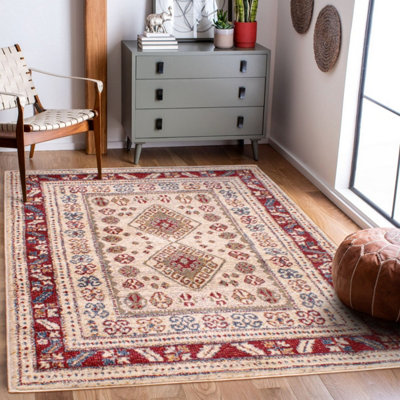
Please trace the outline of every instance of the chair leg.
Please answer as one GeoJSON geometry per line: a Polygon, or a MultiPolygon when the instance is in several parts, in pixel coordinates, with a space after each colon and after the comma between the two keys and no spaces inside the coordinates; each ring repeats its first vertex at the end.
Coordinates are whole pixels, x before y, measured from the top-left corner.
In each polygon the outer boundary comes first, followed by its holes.
{"type": "Polygon", "coordinates": [[[101,124],[100,115],[99,117],[95,118],[93,122],[94,133],[95,141],[95,145],[96,155],[98,174],[98,179],[102,180],[102,171],[101,140],[101,124]]]}
{"type": "Polygon", "coordinates": [[[26,179],[25,158],[25,154],[24,147],[23,143],[18,143],[18,149],[17,147],[18,155],[18,159],[20,175],[21,186],[22,188],[23,200],[24,204],[27,200],[26,183],[26,179]]]}
{"type": "Polygon", "coordinates": [[[35,149],[35,144],[32,144],[30,147],[30,149],[29,158],[33,158],[35,149]]]}

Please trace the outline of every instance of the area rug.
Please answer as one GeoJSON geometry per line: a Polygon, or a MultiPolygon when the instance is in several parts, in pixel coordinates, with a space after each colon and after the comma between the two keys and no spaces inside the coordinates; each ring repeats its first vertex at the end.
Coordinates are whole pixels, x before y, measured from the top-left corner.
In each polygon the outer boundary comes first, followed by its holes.
{"type": "Polygon", "coordinates": [[[332,288],[330,264],[336,248],[324,235],[280,190],[261,170],[254,166],[220,166],[222,167],[140,168],[104,170],[104,180],[98,181],[93,170],[60,170],[31,172],[27,180],[29,201],[23,206],[18,172],[7,172],[5,178],[5,217],[7,301],[8,378],[10,391],[39,391],[266,377],[319,373],[400,366],[400,341],[398,325],[371,320],[349,310],[338,301],[332,288]]]}

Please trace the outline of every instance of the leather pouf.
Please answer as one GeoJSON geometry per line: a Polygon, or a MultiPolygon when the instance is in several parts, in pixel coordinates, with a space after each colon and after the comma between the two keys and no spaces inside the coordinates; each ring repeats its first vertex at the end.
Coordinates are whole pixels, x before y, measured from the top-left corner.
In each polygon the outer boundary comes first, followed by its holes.
{"type": "Polygon", "coordinates": [[[399,322],[400,316],[400,229],[382,228],[374,228],[359,231],[348,236],[340,245],[335,255],[332,266],[333,284],[338,296],[343,303],[355,310],[364,312],[376,317],[399,322]]]}

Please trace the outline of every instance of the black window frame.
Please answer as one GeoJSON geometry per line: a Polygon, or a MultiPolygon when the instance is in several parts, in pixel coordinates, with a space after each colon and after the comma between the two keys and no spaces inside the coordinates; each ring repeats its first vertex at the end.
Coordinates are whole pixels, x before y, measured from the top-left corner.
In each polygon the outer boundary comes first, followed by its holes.
{"type": "Polygon", "coordinates": [[[384,217],[396,227],[400,228],[400,221],[395,220],[394,216],[397,197],[399,191],[400,169],[400,152],[398,158],[394,192],[392,206],[392,210],[390,215],[370,199],[361,192],[354,186],[355,182],[358,156],[362,114],[363,100],[366,99],[383,108],[399,116],[400,118],[400,113],[384,105],[364,94],[366,73],[367,67],[370,40],[375,0],[370,0],[368,9],[366,29],[362,62],[358,99],[358,105],[357,109],[355,135],[350,181],[349,185],[349,189],[384,217]]]}

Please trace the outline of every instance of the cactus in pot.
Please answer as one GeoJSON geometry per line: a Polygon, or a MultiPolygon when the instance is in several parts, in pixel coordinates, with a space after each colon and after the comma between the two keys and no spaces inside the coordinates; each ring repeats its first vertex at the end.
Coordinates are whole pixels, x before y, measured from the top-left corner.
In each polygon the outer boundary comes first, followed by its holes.
{"type": "Polygon", "coordinates": [[[229,12],[222,10],[224,9],[218,9],[217,12],[217,17],[216,21],[214,18],[213,23],[214,27],[218,29],[232,29],[233,27],[232,23],[229,23],[227,13],[229,12]]]}
{"type": "Polygon", "coordinates": [[[234,32],[232,23],[228,21],[227,11],[220,9],[217,12],[217,19],[212,21],[215,28],[214,33],[214,43],[215,47],[220,48],[229,48],[233,47],[234,40],[233,39],[233,34],[234,32]]]}
{"type": "Polygon", "coordinates": [[[256,17],[258,5],[258,0],[235,0],[236,18],[237,22],[254,22],[256,21],[256,17]]]}

